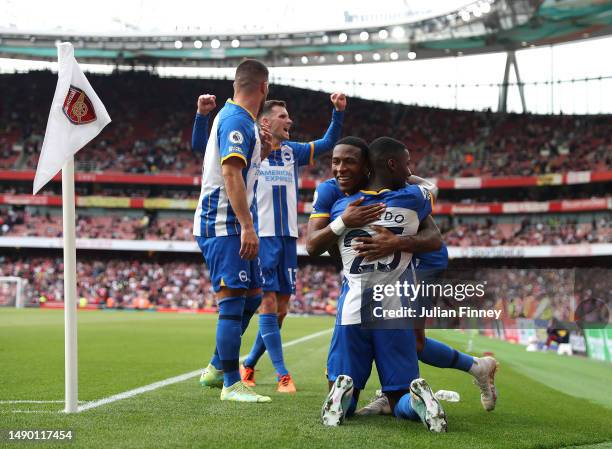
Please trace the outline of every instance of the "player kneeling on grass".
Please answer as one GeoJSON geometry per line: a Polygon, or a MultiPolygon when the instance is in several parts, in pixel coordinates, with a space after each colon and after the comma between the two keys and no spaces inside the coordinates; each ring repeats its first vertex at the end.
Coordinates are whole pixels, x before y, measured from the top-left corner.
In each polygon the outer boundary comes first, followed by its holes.
{"type": "MultiPolygon", "coordinates": [[[[368,328],[361,323],[374,317],[363,316],[369,311],[368,299],[361,294],[366,286],[391,284],[411,278],[411,253],[396,251],[392,258],[369,263],[358,257],[352,241],[358,236],[371,235],[373,230],[369,224],[356,229],[350,218],[360,204],[373,225],[388,227],[399,235],[415,235],[421,222],[428,217],[432,209],[431,193],[423,187],[405,184],[409,174],[409,153],[402,143],[390,138],[381,138],[374,142],[369,154],[372,172],[365,189],[334,202],[330,212],[331,224],[314,235],[309,234],[307,248],[310,254],[319,253],[335,240],[344,266],[345,280],[339,300],[337,317],[328,358],[328,375],[330,391],[323,405],[321,416],[323,424],[331,426],[338,425],[355,411],[359,393],[365,386],[375,360],[382,389],[388,396],[393,414],[401,419],[420,420],[433,432],[446,432],[447,420],[444,411],[425,380],[420,378],[416,348],[416,337],[413,329],[391,329],[380,323],[378,327],[368,328]]],[[[338,142],[332,157],[332,170],[339,185],[352,182],[359,166],[365,167],[368,148],[363,139],[345,138],[338,142]]]]}
{"type": "MultiPolygon", "coordinates": [[[[325,231],[329,227],[331,209],[337,201],[366,187],[369,171],[367,144],[360,139],[351,137],[341,140],[334,151],[338,166],[334,173],[335,177],[319,184],[315,193],[312,212],[308,225],[308,252],[318,256],[336,242],[335,234],[325,231]]],[[[374,226],[374,232],[369,236],[358,236],[352,241],[359,242],[358,255],[366,260],[374,260],[393,255],[398,250],[414,254],[413,259],[419,281],[435,273],[439,273],[446,269],[448,264],[448,253],[434,221],[431,216],[421,223],[417,234],[411,236],[394,234],[384,227],[374,226]]],[[[479,387],[481,404],[485,410],[490,411],[495,408],[497,396],[494,381],[497,363],[492,357],[477,358],[461,352],[437,340],[425,337],[423,330],[416,330],[418,360],[434,367],[457,369],[471,374],[474,378],[474,383],[479,387]]],[[[358,228],[375,221],[380,213],[374,205],[363,207],[349,206],[342,216],[347,226],[358,228]]],[[[357,412],[364,415],[377,414],[391,414],[391,407],[385,394],[381,393],[369,404],[357,412]]],[[[407,183],[422,185],[430,191],[435,199],[438,189],[431,183],[410,173],[407,183]]]]}

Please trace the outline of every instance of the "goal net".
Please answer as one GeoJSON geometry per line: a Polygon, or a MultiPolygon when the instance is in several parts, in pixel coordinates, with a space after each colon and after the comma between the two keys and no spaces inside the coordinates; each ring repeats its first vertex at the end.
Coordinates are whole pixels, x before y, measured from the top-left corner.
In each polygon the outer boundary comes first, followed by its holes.
{"type": "Polygon", "coordinates": [[[25,306],[26,299],[25,296],[25,286],[27,282],[26,279],[18,277],[10,276],[8,277],[0,276],[0,306],[21,308],[25,306]]]}

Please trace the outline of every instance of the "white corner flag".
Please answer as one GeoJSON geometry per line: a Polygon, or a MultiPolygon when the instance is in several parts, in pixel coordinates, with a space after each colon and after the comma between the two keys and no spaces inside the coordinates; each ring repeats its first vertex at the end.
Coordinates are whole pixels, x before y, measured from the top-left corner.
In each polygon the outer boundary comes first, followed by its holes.
{"type": "Polygon", "coordinates": [[[55,176],[69,159],[98,134],[111,120],[103,104],[84,75],[74,56],[74,50],[71,43],[60,43],[58,47],[58,80],[49,116],[43,144],[34,181],[33,190],[35,194],[48,182],[55,176]]]}
{"type": "Polygon", "coordinates": [[[34,181],[34,195],[62,169],[63,239],[64,271],[65,366],[65,413],[78,413],[77,321],[76,250],[75,219],[74,170],[74,154],[95,137],[111,120],[104,106],[92,88],[75,59],[73,46],[69,43],[60,43],[58,47],[58,80],[49,116],[43,144],[34,181]]]}

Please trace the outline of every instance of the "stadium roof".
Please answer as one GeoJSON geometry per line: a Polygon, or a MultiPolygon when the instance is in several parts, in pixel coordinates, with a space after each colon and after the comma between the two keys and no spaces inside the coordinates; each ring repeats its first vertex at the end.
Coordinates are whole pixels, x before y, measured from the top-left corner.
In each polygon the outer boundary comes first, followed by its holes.
{"type": "Polygon", "coordinates": [[[237,61],[246,57],[259,58],[271,66],[325,65],[343,63],[378,62],[427,58],[505,51],[531,46],[548,45],[590,37],[612,34],[612,0],[480,0],[472,3],[450,0],[442,3],[455,7],[448,12],[443,9],[419,11],[411,16],[399,14],[382,15],[387,19],[386,25],[381,24],[379,16],[363,21],[362,26],[355,26],[356,18],[345,17],[346,27],[321,30],[268,33],[249,33],[237,32],[218,34],[185,31],[163,34],[135,32],[99,35],[57,32],[29,32],[5,27],[0,36],[0,57],[36,60],[55,60],[57,56],[55,45],[57,41],[71,41],[75,45],[77,57],[81,62],[157,66],[222,67],[235,66],[237,61]]]}

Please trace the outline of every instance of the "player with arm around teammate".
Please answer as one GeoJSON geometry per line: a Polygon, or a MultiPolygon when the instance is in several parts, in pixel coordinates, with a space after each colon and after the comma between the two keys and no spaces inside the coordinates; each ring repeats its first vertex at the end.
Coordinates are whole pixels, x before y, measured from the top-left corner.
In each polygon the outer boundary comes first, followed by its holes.
{"type": "MultiPolygon", "coordinates": [[[[352,194],[365,186],[369,172],[368,159],[368,146],[363,140],[353,137],[348,137],[341,140],[333,151],[332,167],[335,177],[320,184],[317,189],[313,203],[313,211],[308,224],[307,251],[314,256],[325,251],[337,238],[330,228],[330,212],[334,203],[348,194],[352,194]]],[[[383,228],[374,227],[375,231],[372,237],[359,237],[354,240],[368,243],[359,247],[358,256],[373,260],[390,255],[398,249],[412,253],[420,260],[420,266],[429,270],[446,268],[448,255],[438,230],[432,218],[428,217],[421,225],[417,234],[413,236],[400,236],[378,231],[388,231],[383,228]]],[[[417,332],[417,348],[419,360],[424,363],[441,368],[456,368],[470,373],[481,390],[481,401],[485,410],[493,410],[496,396],[494,381],[496,362],[469,356],[437,340],[421,336],[423,341],[419,344],[419,332],[417,332]]],[[[374,221],[384,210],[384,205],[358,206],[361,200],[357,200],[353,205],[349,205],[342,216],[348,227],[359,227],[374,221]]],[[[361,410],[361,414],[391,414],[391,409],[384,393],[372,403],[361,410]]],[[[422,182],[412,174],[408,179],[413,182],[422,182]]],[[[437,189],[427,186],[435,196],[437,189]]],[[[417,266],[417,277],[421,268],[417,266]]]]}
{"type": "MultiPolygon", "coordinates": [[[[355,410],[359,391],[365,387],[375,360],[380,382],[390,402],[393,412],[398,418],[422,421],[432,432],[445,432],[447,428],[446,415],[425,381],[419,377],[415,332],[410,328],[388,327],[389,321],[376,314],[372,297],[366,293],[378,285],[384,286],[411,279],[411,253],[397,251],[392,257],[368,263],[358,256],[352,239],[372,233],[371,224],[357,229],[347,226],[342,217],[349,204],[361,199],[363,206],[383,203],[386,207],[383,216],[372,224],[387,227],[399,235],[415,235],[420,225],[432,211],[432,198],[428,190],[418,186],[407,185],[409,154],[401,143],[389,138],[380,138],[371,145],[369,155],[372,172],[366,188],[335,202],[330,213],[330,230],[336,237],[344,268],[345,280],[338,303],[338,311],[328,357],[327,370],[331,388],[322,408],[321,419],[325,425],[338,425],[355,410]]],[[[334,152],[332,168],[339,184],[346,184],[348,173],[343,172],[334,152]]],[[[401,304],[403,299],[394,295],[390,302],[401,304]]]]}

